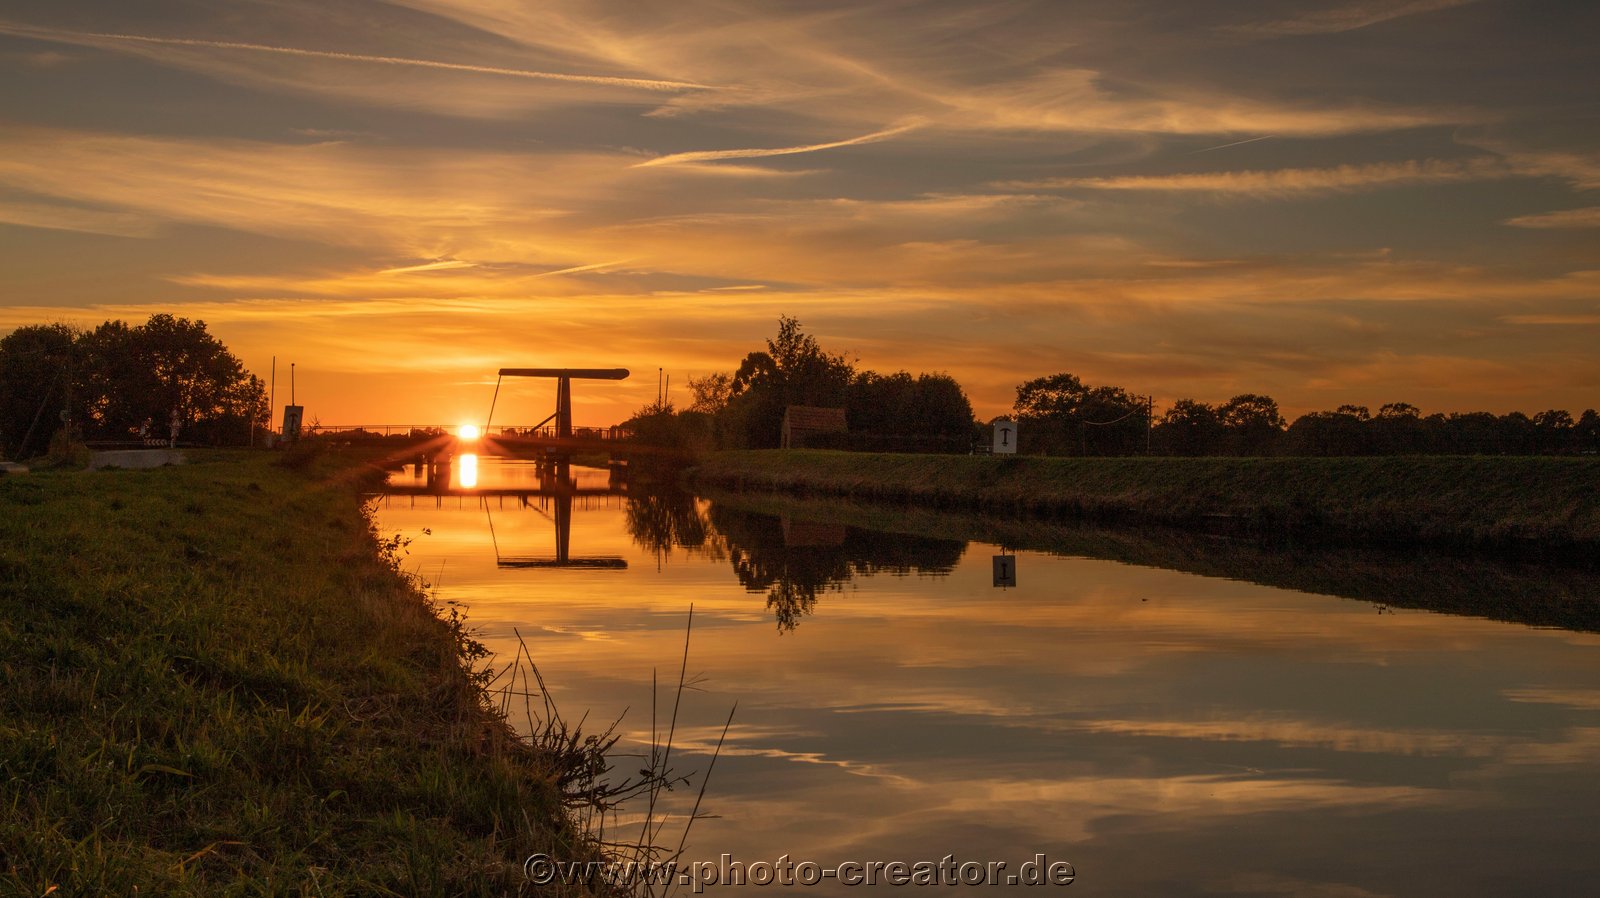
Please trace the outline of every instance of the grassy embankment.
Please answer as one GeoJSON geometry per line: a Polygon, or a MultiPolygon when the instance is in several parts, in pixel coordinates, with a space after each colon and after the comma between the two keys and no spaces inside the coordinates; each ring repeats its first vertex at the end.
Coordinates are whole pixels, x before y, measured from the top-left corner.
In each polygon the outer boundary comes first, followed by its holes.
{"type": "Polygon", "coordinates": [[[0,895],[48,895],[505,895],[519,892],[522,859],[539,850],[570,858],[587,849],[567,818],[542,756],[514,737],[468,668],[473,645],[395,566],[396,543],[380,541],[361,512],[350,468],[315,458],[284,466],[282,454],[205,454],[188,466],[141,471],[55,472],[0,477],[0,895]]]}
{"type": "Polygon", "coordinates": [[[1164,525],[1315,542],[1438,546],[1582,559],[1600,549],[1600,459],[1535,457],[1221,458],[1065,458],[867,454],[808,450],[717,452],[704,458],[690,476],[698,485],[905,502],[937,508],[1057,516],[1109,522],[1164,525]]]}

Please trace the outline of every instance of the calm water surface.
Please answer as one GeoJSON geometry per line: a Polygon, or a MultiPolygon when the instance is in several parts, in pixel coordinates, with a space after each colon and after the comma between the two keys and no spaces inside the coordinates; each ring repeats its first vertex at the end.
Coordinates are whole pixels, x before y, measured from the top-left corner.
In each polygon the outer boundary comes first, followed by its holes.
{"type": "MultiPolygon", "coordinates": [[[[1340,896],[1592,895],[1600,866],[1600,635],[1432,613],[1087,557],[1020,551],[1015,587],[995,587],[991,543],[854,528],[826,516],[766,515],[707,500],[582,496],[567,516],[552,497],[390,495],[378,508],[381,529],[414,537],[408,564],[437,586],[440,598],[461,603],[489,647],[509,658],[519,630],[564,710],[609,719],[628,711],[622,729],[648,742],[652,675],[675,681],[689,606],[694,606],[689,693],[675,742],[679,769],[702,768],[731,705],[739,706],[702,810],[720,816],[695,823],[687,858],[816,861],[1006,861],[1011,872],[1039,854],[1073,863],[1079,877],[1069,893],[1340,896]],[[565,546],[556,539],[560,517],[571,527],[565,546]]],[[[538,486],[531,466],[485,458],[469,476],[482,489],[538,486]]],[[[603,491],[605,471],[583,471],[579,486],[603,491]]],[[[817,894],[897,891],[822,884],[817,894]]],[[[391,480],[401,487],[422,483],[409,469],[391,480]]],[[[1394,601],[1417,587],[1399,577],[1394,601]]]]}

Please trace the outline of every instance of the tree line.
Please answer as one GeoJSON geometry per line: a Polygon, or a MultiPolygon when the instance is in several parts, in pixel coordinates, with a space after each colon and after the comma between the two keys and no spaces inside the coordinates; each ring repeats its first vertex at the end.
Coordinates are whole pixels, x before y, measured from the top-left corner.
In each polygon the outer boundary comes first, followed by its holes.
{"type": "MultiPolygon", "coordinates": [[[[1404,401],[1382,405],[1374,414],[1368,407],[1348,405],[1287,420],[1272,396],[1244,392],[1216,405],[1185,397],[1158,411],[1150,398],[1115,386],[1090,385],[1070,373],[1057,373],[1019,383],[1010,417],[1018,421],[1022,451],[1030,454],[1207,456],[1211,455],[1572,454],[1600,452],[1600,414],[1591,408],[1577,416],[1557,408],[1532,414],[1475,412],[1426,414],[1404,401]]],[[[850,433],[813,436],[809,445],[858,450],[965,453],[989,445],[991,423],[975,421],[967,394],[949,374],[880,373],[861,369],[843,355],[827,351],[793,319],[785,316],[764,349],[747,354],[736,370],[689,379],[693,402],[682,412],[665,400],[647,406],[627,424],[645,441],[685,448],[769,448],[778,446],[784,413],[791,404],[845,409],[850,433]]]]}
{"type": "Polygon", "coordinates": [[[1131,455],[1148,453],[1167,456],[1247,455],[1341,456],[1427,454],[1576,454],[1600,452],[1600,414],[1591,408],[1575,418],[1570,412],[1554,409],[1533,414],[1474,412],[1424,415],[1417,406],[1402,402],[1385,404],[1374,413],[1366,406],[1342,405],[1331,411],[1311,412],[1288,422],[1272,397],[1248,392],[1216,405],[1180,398],[1158,416],[1151,401],[1117,387],[1090,387],[1069,373],[1034,379],[1019,386],[1014,410],[1024,451],[1064,455],[1131,455]]]}
{"type": "Polygon", "coordinates": [[[777,336],[766,341],[765,349],[747,353],[736,370],[690,379],[691,405],[680,411],[667,399],[644,407],[627,425],[644,441],[683,448],[771,448],[779,445],[784,414],[791,405],[845,409],[848,433],[814,435],[807,444],[814,447],[882,451],[967,453],[971,447],[975,417],[969,400],[959,384],[948,374],[896,372],[888,375],[860,368],[842,354],[827,352],[793,318],[780,317],[777,336]]]}
{"type": "Polygon", "coordinates": [[[244,444],[271,419],[265,387],[201,322],[159,313],[136,327],[119,320],[106,322],[88,331],[61,324],[21,326],[0,340],[0,450],[15,458],[42,454],[56,441],[126,441],[170,438],[172,422],[178,423],[180,441],[213,445],[244,444]]]}

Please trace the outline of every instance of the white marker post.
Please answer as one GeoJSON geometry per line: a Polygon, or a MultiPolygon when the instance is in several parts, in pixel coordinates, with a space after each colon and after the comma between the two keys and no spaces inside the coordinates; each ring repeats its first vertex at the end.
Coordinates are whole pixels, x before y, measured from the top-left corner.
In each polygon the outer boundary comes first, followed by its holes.
{"type": "Polygon", "coordinates": [[[992,453],[997,454],[1016,454],[1018,441],[1017,430],[1017,423],[1008,419],[1002,419],[995,422],[992,453]]]}

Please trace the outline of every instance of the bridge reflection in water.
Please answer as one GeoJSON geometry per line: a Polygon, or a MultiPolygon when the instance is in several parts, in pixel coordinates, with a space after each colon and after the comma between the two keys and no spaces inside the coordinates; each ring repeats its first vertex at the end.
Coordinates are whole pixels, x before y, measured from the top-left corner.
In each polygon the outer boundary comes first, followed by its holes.
{"type": "Polygon", "coordinates": [[[615,467],[610,472],[574,467],[565,459],[522,461],[490,457],[486,466],[492,472],[487,485],[480,485],[480,457],[471,453],[453,456],[446,455],[424,458],[404,467],[383,489],[385,501],[410,496],[413,507],[418,497],[432,497],[436,507],[442,507],[446,498],[474,498],[486,515],[498,568],[558,568],[627,569],[626,559],[609,555],[575,555],[572,551],[571,529],[574,510],[609,505],[612,498],[620,502],[628,495],[626,482],[615,467]],[[546,518],[554,528],[555,550],[553,557],[503,553],[494,523],[495,510],[505,510],[509,498],[513,510],[532,511],[546,518]]]}

